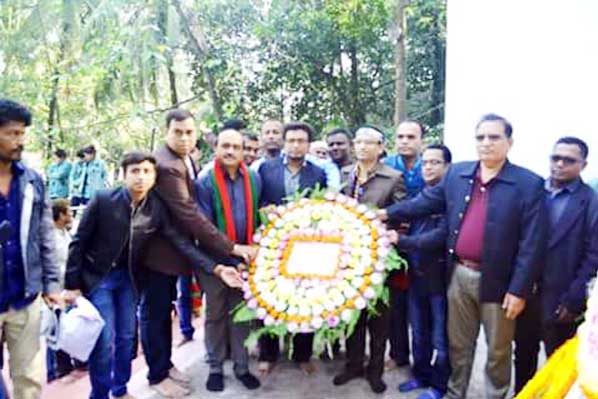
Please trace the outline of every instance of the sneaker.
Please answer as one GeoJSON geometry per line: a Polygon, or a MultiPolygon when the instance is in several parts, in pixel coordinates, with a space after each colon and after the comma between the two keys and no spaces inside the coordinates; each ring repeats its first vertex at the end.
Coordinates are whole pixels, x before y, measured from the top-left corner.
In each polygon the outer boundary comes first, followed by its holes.
{"type": "Polygon", "coordinates": [[[399,384],[398,388],[400,392],[407,393],[405,392],[410,392],[417,389],[425,388],[426,386],[418,380],[414,378],[412,379],[406,381],[406,382],[399,384]]]}
{"type": "Polygon", "coordinates": [[[177,384],[175,381],[170,378],[166,378],[158,384],[151,385],[152,390],[153,389],[162,396],[166,398],[174,399],[183,397],[188,395],[191,393],[189,389],[177,384]]]}
{"type": "Polygon", "coordinates": [[[211,392],[220,392],[224,390],[224,381],[223,374],[217,373],[210,373],[206,382],[206,389],[211,392]]]}
{"type": "Polygon", "coordinates": [[[345,384],[351,380],[356,378],[363,377],[363,370],[351,370],[345,369],[343,372],[335,376],[333,380],[333,385],[338,386],[344,385],[345,384]]]}
{"type": "Polygon", "coordinates": [[[369,384],[372,391],[377,394],[382,393],[386,390],[387,386],[384,382],[380,377],[367,377],[367,380],[369,384]]]}
{"type": "Polygon", "coordinates": [[[442,392],[434,388],[429,388],[418,396],[417,397],[416,399],[441,399],[444,395],[442,392]]]}
{"type": "Polygon", "coordinates": [[[253,390],[259,388],[261,385],[260,381],[255,376],[248,372],[247,373],[240,375],[236,375],[236,378],[243,384],[245,388],[249,390],[253,390]]]}

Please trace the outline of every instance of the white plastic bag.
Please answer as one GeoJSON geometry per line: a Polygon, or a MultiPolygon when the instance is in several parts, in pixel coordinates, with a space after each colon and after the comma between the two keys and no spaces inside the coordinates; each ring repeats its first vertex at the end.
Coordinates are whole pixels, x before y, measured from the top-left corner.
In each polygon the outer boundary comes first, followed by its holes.
{"type": "Polygon", "coordinates": [[[103,328],[105,323],[97,310],[92,303],[82,296],[79,296],[75,302],[75,306],[61,315],[59,322],[59,327],[58,348],[69,354],[72,357],[81,361],[87,361],[103,328]]]}

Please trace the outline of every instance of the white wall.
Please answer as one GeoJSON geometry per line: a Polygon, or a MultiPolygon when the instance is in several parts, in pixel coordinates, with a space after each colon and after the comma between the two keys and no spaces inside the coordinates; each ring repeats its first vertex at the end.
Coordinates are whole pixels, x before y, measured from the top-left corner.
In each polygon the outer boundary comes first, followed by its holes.
{"type": "Polygon", "coordinates": [[[511,161],[527,167],[544,176],[548,175],[548,158],[552,146],[558,137],[565,135],[578,136],[587,142],[590,148],[589,164],[584,175],[586,179],[598,177],[598,0],[448,0],[446,113],[445,134],[447,144],[453,152],[456,160],[475,159],[474,128],[479,116],[489,112],[501,114],[511,121],[514,127],[514,145],[510,155],[511,161]]]}

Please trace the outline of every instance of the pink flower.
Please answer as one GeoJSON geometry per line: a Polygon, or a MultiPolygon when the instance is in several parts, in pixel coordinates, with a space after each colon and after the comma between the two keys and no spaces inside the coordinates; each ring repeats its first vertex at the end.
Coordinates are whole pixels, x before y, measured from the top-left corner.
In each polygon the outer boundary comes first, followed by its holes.
{"type": "Polygon", "coordinates": [[[327,323],[329,327],[334,328],[340,323],[340,318],[337,316],[328,316],[326,320],[327,323]]]}

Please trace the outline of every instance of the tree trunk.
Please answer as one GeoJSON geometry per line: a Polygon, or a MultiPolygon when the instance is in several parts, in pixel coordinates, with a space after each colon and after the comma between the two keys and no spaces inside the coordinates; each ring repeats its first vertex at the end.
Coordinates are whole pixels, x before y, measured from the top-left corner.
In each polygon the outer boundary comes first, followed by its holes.
{"type": "MultiPolygon", "coordinates": [[[[432,85],[432,106],[436,108],[431,113],[431,125],[434,126],[443,122],[444,118],[445,85],[445,60],[446,50],[444,42],[440,37],[442,29],[441,25],[442,21],[440,15],[436,14],[434,38],[434,54],[435,66],[434,77],[432,85]]],[[[441,142],[443,139],[443,129],[441,129],[439,133],[441,142]]]]}
{"type": "Polygon", "coordinates": [[[349,48],[351,62],[350,89],[351,113],[350,117],[351,125],[356,127],[365,124],[365,113],[364,108],[361,103],[359,81],[359,76],[357,52],[356,44],[352,43],[350,49],[349,48]]]}
{"type": "Polygon", "coordinates": [[[395,71],[395,100],[393,121],[396,128],[401,121],[405,120],[407,116],[407,103],[406,78],[407,66],[405,62],[405,56],[406,52],[405,45],[405,23],[404,12],[407,0],[395,0],[395,5],[393,27],[394,35],[395,71]]]}
{"type": "Polygon", "coordinates": [[[217,91],[214,77],[210,70],[205,64],[207,60],[209,52],[206,37],[198,23],[193,24],[190,17],[185,13],[179,0],[172,0],[172,3],[176,10],[180,18],[183,29],[187,35],[191,45],[191,49],[199,63],[202,64],[202,68],[205,77],[209,95],[217,120],[222,121],[223,119],[222,102],[217,91]]]}
{"type": "MultiPolygon", "coordinates": [[[[159,27],[158,40],[160,43],[168,46],[168,35],[169,7],[168,0],[157,0],[158,13],[158,29],[159,27]]],[[[166,53],[166,64],[170,91],[171,105],[176,106],[178,103],[178,94],[176,84],[176,76],[173,67],[173,58],[172,53],[173,49],[169,47],[166,53]]]]}

